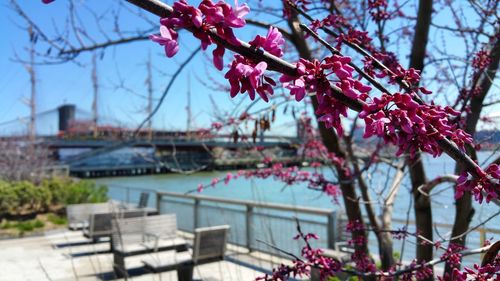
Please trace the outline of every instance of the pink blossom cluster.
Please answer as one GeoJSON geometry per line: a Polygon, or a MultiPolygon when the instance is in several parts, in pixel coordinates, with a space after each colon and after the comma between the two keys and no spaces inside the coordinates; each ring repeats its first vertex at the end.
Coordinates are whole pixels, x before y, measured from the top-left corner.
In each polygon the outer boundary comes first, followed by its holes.
{"type": "Polygon", "coordinates": [[[458,281],[475,280],[475,281],[498,280],[500,277],[500,255],[497,255],[496,258],[492,264],[487,264],[484,266],[479,266],[478,264],[474,264],[473,268],[465,267],[462,272],[456,268],[454,268],[452,278],[449,278],[449,280],[458,281]]]}
{"type": "Polygon", "coordinates": [[[479,176],[475,178],[471,176],[470,177],[468,172],[464,172],[458,177],[456,188],[455,199],[461,198],[465,192],[471,192],[474,196],[475,200],[481,204],[486,194],[486,202],[489,203],[492,199],[496,199],[500,198],[500,170],[499,165],[494,163],[489,166],[484,171],[478,167],[476,171],[479,176]]]}
{"type": "Polygon", "coordinates": [[[235,55],[232,63],[231,63],[229,71],[224,76],[229,82],[231,87],[230,92],[231,97],[235,97],[239,93],[243,93],[247,92],[251,100],[254,100],[256,91],[261,98],[267,102],[269,100],[267,94],[272,95],[274,92],[272,87],[276,85],[273,79],[264,75],[267,65],[264,61],[256,64],[251,60],[239,55],[235,55]]]}
{"type": "Polygon", "coordinates": [[[349,23],[347,21],[343,16],[335,14],[331,14],[326,17],[320,21],[321,20],[313,20],[310,25],[310,27],[315,33],[319,29],[325,27],[341,28],[342,27],[350,27],[349,23]]]}
{"type": "Polygon", "coordinates": [[[367,102],[359,116],[364,119],[366,124],[364,137],[367,138],[373,135],[383,138],[386,143],[391,143],[399,147],[397,155],[407,152],[413,157],[418,150],[429,153],[435,157],[439,156],[443,152],[438,143],[440,139],[447,138],[451,139],[459,148],[463,150],[465,144],[472,144],[472,139],[470,135],[458,128],[457,124],[450,121],[449,115],[456,116],[461,114],[450,107],[443,107],[435,105],[419,104],[413,100],[409,94],[403,94],[397,93],[393,95],[383,94],[380,98],[374,97],[371,102],[367,102]]]}
{"type": "Polygon", "coordinates": [[[342,46],[343,43],[346,42],[353,44],[359,45],[364,47],[366,46],[370,46],[371,44],[372,38],[369,36],[367,31],[362,31],[355,29],[351,28],[345,33],[341,33],[336,39],[337,43],[336,48],[340,50],[342,46]]]}
{"type": "Polygon", "coordinates": [[[269,276],[268,274],[256,278],[255,281],[262,280],[270,281],[273,280],[286,281],[293,277],[293,278],[306,276],[310,276],[312,268],[317,268],[320,273],[320,280],[326,280],[326,278],[333,276],[340,270],[341,264],[331,258],[323,257],[321,249],[309,249],[305,246],[302,251],[308,261],[297,260],[293,260],[293,265],[286,265],[282,264],[276,268],[273,268],[272,274],[269,276]]]}
{"type": "Polygon", "coordinates": [[[282,264],[273,270],[271,276],[267,275],[256,278],[256,280],[281,280],[283,281],[288,280],[292,277],[296,277],[309,276],[312,268],[317,268],[319,271],[321,280],[326,280],[327,277],[334,276],[341,268],[342,264],[331,258],[323,256],[323,251],[320,249],[315,249],[310,246],[309,240],[314,239],[316,240],[320,238],[315,234],[311,233],[305,234],[300,231],[293,239],[302,239],[306,245],[302,248],[301,253],[302,257],[306,260],[299,259],[295,259],[292,266],[282,264]]]}
{"type": "Polygon", "coordinates": [[[284,74],[280,77],[280,82],[282,82],[284,87],[290,90],[290,95],[294,96],[297,101],[301,101],[308,92],[315,92],[319,106],[316,112],[317,115],[321,116],[319,120],[325,123],[326,128],[335,128],[340,136],[343,134],[343,128],[340,120],[340,116],[347,117],[347,107],[331,96],[331,86],[330,75],[334,73],[338,81],[336,84],[347,97],[356,98],[360,95],[368,93],[372,88],[366,85],[357,80],[353,79],[353,74],[354,68],[350,66],[351,58],[344,56],[334,55],[327,57],[321,62],[317,60],[310,61],[302,59],[296,64],[297,76],[292,76],[284,74]]]}
{"type": "Polygon", "coordinates": [[[369,0],[368,3],[368,8],[370,12],[370,14],[372,18],[375,22],[379,22],[390,18],[390,14],[386,10],[388,5],[387,0],[369,0]]]}
{"type": "Polygon", "coordinates": [[[282,46],[284,45],[285,41],[281,33],[277,28],[271,26],[268,31],[266,37],[261,37],[263,36],[257,35],[253,40],[248,43],[255,48],[261,48],[275,56],[279,57],[283,57],[283,53],[282,46]]]}
{"type": "MultiPolygon", "coordinates": [[[[338,196],[341,195],[341,191],[337,185],[327,180],[321,172],[315,172],[301,171],[298,166],[285,167],[283,163],[275,163],[271,167],[252,170],[241,170],[236,173],[228,173],[223,180],[224,184],[228,184],[231,180],[235,180],[241,177],[248,179],[253,178],[265,179],[271,177],[287,184],[287,185],[291,185],[299,183],[307,183],[307,187],[311,189],[322,191],[331,197],[334,202],[338,203],[338,196]]],[[[197,191],[201,193],[205,187],[213,187],[222,181],[218,178],[214,178],[211,183],[206,185],[202,184],[198,184],[197,191]]]]}
{"type": "MultiPolygon", "coordinates": [[[[229,81],[231,87],[230,92],[231,97],[235,97],[238,93],[243,93],[247,92],[251,100],[255,100],[255,91],[264,101],[269,102],[268,94],[273,95],[273,88],[276,84],[274,80],[268,76],[264,75],[267,66],[266,62],[256,62],[237,54],[230,66],[229,71],[225,74],[225,78],[229,81]]],[[[257,35],[254,40],[250,41],[250,45],[256,48],[261,48],[273,55],[280,57],[283,55],[282,46],[284,42],[282,35],[277,28],[270,27],[266,37],[264,37],[257,35]]]]}
{"type": "Polygon", "coordinates": [[[441,255],[440,259],[444,261],[445,259],[453,268],[458,268],[461,262],[462,255],[461,252],[464,248],[464,247],[458,244],[452,243],[450,243],[446,251],[446,252],[441,255]]]}
{"type": "MultiPolygon", "coordinates": [[[[376,265],[373,261],[363,250],[359,249],[356,248],[354,253],[352,254],[351,258],[354,263],[357,270],[361,272],[366,272],[373,273],[377,271],[376,265]]],[[[365,237],[363,236],[359,236],[363,238],[365,237]]]]}
{"type": "Polygon", "coordinates": [[[401,281],[423,280],[433,276],[433,272],[431,267],[426,266],[423,262],[421,263],[417,263],[417,261],[413,260],[410,265],[409,265],[405,268],[409,269],[413,269],[412,270],[401,275],[401,281]]]}
{"type": "Polygon", "coordinates": [[[482,70],[486,69],[491,62],[491,58],[489,54],[486,50],[481,50],[474,55],[472,62],[472,66],[477,70],[482,70]]]}
{"type": "MultiPolygon", "coordinates": [[[[203,0],[197,8],[188,4],[187,0],[180,0],[173,4],[173,13],[167,17],[160,20],[161,26],[159,35],[151,35],[150,39],[165,47],[165,52],[167,57],[172,57],[178,52],[179,48],[177,40],[178,36],[176,29],[183,28],[192,28],[193,35],[201,41],[203,51],[214,42],[207,31],[214,30],[219,37],[234,45],[239,45],[240,43],[233,33],[233,28],[238,28],[243,27],[246,23],[243,17],[250,11],[246,4],[240,6],[232,7],[223,1],[214,3],[210,0],[203,0]]],[[[214,58],[214,64],[220,71],[223,66],[223,56],[226,49],[220,45],[217,45],[213,52],[214,58]]]]}
{"type": "MultiPolygon", "coordinates": [[[[378,51],[370,45],[367,46],[369,47],[363,46],[371,52],[373,57],[366,57],[363,59],[364,67],[364,71],[368,74],[373,77],[382,78],[388,78],[388,83],[393,85],[401,83],[405,83],[411,88],[419,83],[420,79],[420,71],[412,68],[406,69],[399,63],[396,57],[393,53],[388,52],[384,53],[378,51]],[[374,58],[383,64],[387,68],[378,69],[377,70],[375,66],[376,64],[373,58],[374,58]]],[[[423,87],[417,88],[424,94],[428,94],[432,93],[432,92],[423,87]]],[[[414,94],[412,91],[410,94],[414,94]]]]}

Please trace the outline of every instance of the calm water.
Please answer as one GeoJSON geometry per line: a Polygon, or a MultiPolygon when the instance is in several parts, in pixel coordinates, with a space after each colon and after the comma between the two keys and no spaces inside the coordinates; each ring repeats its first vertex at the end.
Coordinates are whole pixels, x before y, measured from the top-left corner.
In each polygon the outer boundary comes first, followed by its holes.
{"type": "MultiPolygon", "coordinates": [[[[202,191],[203,195],[227,198],[242,199],[263,202],[268,202],[333,209],[343,208],[332,202],[330,198],[317,191],[307,189],[306,184],[300,184],[288,186],[271,178],[265,179],[255,179],[249,180],[241,178],[231,181],[227,186],[222,183],[214,188],[210,187],[202,191]]],[[[227,172],[201,172],[189,175],[172,174],[126,177],[102,178],[96,180],[101,183],[111,186],[124,186],[183,193],[191,190],[195,190],[200,183],[209,184],[214,177],[224,178],[227,172]]],[[[455,209],[452,189],[450,184],[444,183],[436,188],[432,197],[433,211],[436,222],[452,223],[455,209]]],[[[439,175],[453,172],[453,161],[449,158],[444,156],[437,159],[429,157],[424,158],[428,178],[431,179],[439,175]]],[[[375,194],[384,190],[384,188],[390,185],[391,181],[387,174],[388,168],[384,165],[379,165],[373,172],[371,177],[367,180],[372,191],[372,201],[377,198],[375,194]]],[[[405,178],[395,204],[394,217],[405,219],[411,199],[409,180],[405,178]]],[[[476,214],[473,221],[479,222],[485,219],[498,210],[498,206],[491,204],[475,204],[476,214]]],[[[488,226],[500,228],[500,216],[490,222],[488,226]]],[[[491,152],[480,152],[480,163],[490,156],[491,152]]],[[[332,175],[328,169],[324,168],[325,175],[332,175]]],[[[494,155],[493,159],[499,155],[494,155]]]]}
{"type": "MultiPolygon", "coordinates": [[[[342,206],[336,204],[328,197],[317,191],[311,190],[302,184],[288,186],[271,178],[263,180],[259,179],[248,180],[241,178],[231,181],[228,185],[220,184],[214,188],[210,187],[202,191],[203,195],[227,198],[250,200],[262,202],[269,202],[341,210],[342,206]]],[[[195,190],[200,183],[209,184],[214,177],[223,178],[227,172],[202,172],[189,175],[174,174],[130,177],[101,178],[96,181],[110,186],[110,194],[114,199],[125,199],[124,191],[114,187],[124,186],[183,193],[191,190],[195,190]]],[[[434,222],[453,224],[455,209],[452,189],[450,184],[443,184],[434,189],[432,198],[434,222]]],[[[372,201],[377,198],[376,194],[386,191],[391,183],[391,175],[387,174],[389,169],[384,164],[373,168],[372,175],[368,180],[369,185],[372,190],[372,201]]],[[[428,179],[447,173],[452,173],[454,168],[453,160],[444,155],[443,157],[436,159],[429,157],[424,158],[428,179]]],[[[395,204],[393,218],[405,219],[408,211],[412,204],[409,181],[405,178],[395,204]]],[[[485,220],[498,210],[498,206],[491,204],[485,204],[481,205],[475,204],[476,213],[473,219],[473,225],[485,220]]],[[[477,233],[468,236],[469,247],[476,247],[479,242],[477,233]]],[[[492,228],[500,229],[500,217],[496,217],[485,225],[492,228]]],[[[480,152],[480,163],[491,156],[491,152],[480,152]]],[[[444,229],[438,234],[447,235],[449,230],[444,229]]],[[[410,220],[414,220],[413,209],[410,209],[410,220]]],[[[331,175],[328,169],[324,167],[325,175],[331,175]]],[[[487,236],[499,239],[500,235],[492,235],[487,236]]],[[[290,233],[287,237],[294,234],[290,233]]],[[[380,208],[379,204],[376,208],[380,208]]]]}

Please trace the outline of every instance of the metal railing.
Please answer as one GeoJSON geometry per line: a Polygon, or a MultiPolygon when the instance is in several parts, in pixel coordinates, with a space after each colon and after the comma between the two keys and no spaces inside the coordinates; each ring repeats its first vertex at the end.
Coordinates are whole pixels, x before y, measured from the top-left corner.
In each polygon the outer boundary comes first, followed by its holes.
{"type": "MultiPolygon", "coordinates": [[[[231,224],[230,242],[247,248],[251,251],[256,250],[277,255],[282,254],[264,243],[257,243],[258,240],[268,242],[281,249],[289,252],[296,253],[301,249],[300,241],[293,242],[291,238],[296,235],[296,228],[295,217],[299,218],[303,231],[316,233],[320,236],[320,240],[314,242],[314,247],[335,248],[339,228],[337,212],[329,209],[307,207],[215,197],[200,195],[165,192],[155,190],[116,185],[110,185],[110,196],[114,199],[122,200],[135,204],[134,198],[138,199],[140,193],[145,191],[150,192],[149,207],[156,207],[159,213],[177,213],[179,229],[188,232],[193,232],[195,228],[223,224],[231,224]],[[118,198],[113,195],[112,189],[121,190],[118,198]]],[[[500,235],[500,229],[482,226],[476,228],[467,235],[472,247],[481,247],[487,239],[493,237],[496,241],[500,235]]],[[[409,228],[414,228],[414,221],[395,218],[392,219],[395,228],[408,224],[409,228]]],[[[434,223],[435,230],[449,231],[454,225],[443,223],[434,223]]],[[[370,237],[370,244],[376,245],[376,241],[370,237]]],[[[393,249],[397,250],[396,244],[393,249]]]]}
{"type": "Polygon", "coordinates": [[[157,197],[154,195],[158,192],[154,189],[142,188],[126,186],[122,185],[111,184],[107,185],[108,189],[108,196],[112,199],[122,201],[128,203],[135,203],[135,204],[139,203],[140,198],[140,194],[144,192],[148,192],[149,194],[148,207],[152,207],[156,206],[156,201],[154,201],[157,197]]]}
{"type": "Polygon", "coordinates": [[[279,241],[290,241],[295,234],[295,217],[299,218],[301,225],[318,226],[326,232],[326,239],[318,241],[319,246],[323,247],[334,248],[336,239],[335,227],[337,216],[334,210],[268,203],[212,197],[200,195],[182,194],[170,192],[156,192],[156,207],[159,213],[175,212],[178,216],[179,229],[186,231],[191,231],[208,223],[206,219],[221,223],[230,224],[232,228],[232,235],[229,242],[245,247],[251,251],[256,250],[278,254],[263,243],[258,244],[253,242],[263,240],[264,233],[273,232],[271,239],[264,239],[275,242],[272,244],[284,250],[295,252],[301,247],[280,245],[279,241]],[[255,229],[262,224],[275,229],[255,229]],[[284,235],[287,239],[280,239],[275,235],[284,235]],[[210,217],[214,215],[219,217],[210,217]]]}

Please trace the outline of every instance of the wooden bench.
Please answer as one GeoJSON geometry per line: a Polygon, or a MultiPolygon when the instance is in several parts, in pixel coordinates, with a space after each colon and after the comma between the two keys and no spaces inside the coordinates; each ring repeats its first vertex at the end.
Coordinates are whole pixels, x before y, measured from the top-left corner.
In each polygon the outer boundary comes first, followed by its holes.
{"type": "Polygon", "coordinates": [[[159,272],[177,269],[178,281],[191,281],[192,279],[194,266],[208,263],[223,260],[226,249],[227,240],[230,227],[227,224],[222,226],[208,227],[195,229],[195,234],[193,244],[192,253],[186,251],[178,253],[174,255],[162,256],[158,254],[157,256],[153,255],[143,260],[145,268],[153,272],[159,272]]]}
{"type": "Polygon", "coordinates": [[[120,218],[112,220],[112,248],[114,264],[113,263],[114,271],[117,277],[128,276],[125,263],[125,258],[131,256],[144,254],[161,251],[175,250],[179,252],[187,250],[187,245],[185,240],[177,237],[177,223],[175,214],[162,215],[132,218],[120,218]]]}
{"type": "Polygon", "coordinates": [[[67,217],[68,221],[68,228],[71,230],[79,230],[88,227],[89,223],[89,215],[93,213],[97,213],[110,212],[111,208],[109,201],[105,203],[99,203],[77,204],[73,204],[67,205],[66,210],[67,217]]]}
{"type": "Polygon", "coordinates": [[[88,228],[83,228],[83,233],[85,237],[91,239],[95,242],[100,238],[105,237],[110,237],[112,234],[112,219],[119,219],[139,217],[143,217],[147,215],[147,211],[143,209],[134,209],[132,210],[118,210],[113,212],[93,213],[89,215],[88,222],[88,228]]]}

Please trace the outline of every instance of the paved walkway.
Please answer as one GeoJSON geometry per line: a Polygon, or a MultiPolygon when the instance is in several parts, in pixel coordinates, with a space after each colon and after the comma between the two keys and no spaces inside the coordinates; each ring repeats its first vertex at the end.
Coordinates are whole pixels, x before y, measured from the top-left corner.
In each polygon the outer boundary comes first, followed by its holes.
{"type": "MultiPolygon", "coordinates": [[[[39,281],[48,280],[58,281],[73,280],[113,280],[112,267],[113,258],[109,250],[109,242],[104,241],[96,244],[89,243],[79,231],[72,231],[60,230],[47,233],[43,236],[18,239],[0,240],[0,281],[33,280],[39,281]]],[[[258,276],[262,276],[261,267],[270,269],[275,262],[260,262],[256,263],[250,255],[230,251],[228,260],[197,266],[194,272],[194,279],[211,281],[220,280],[253,280],[258,276]],[[244,255],[248,263],[256,266],[244,266],[245,260],[244,255]]],[[[157,274],[148,273],[129,278],[129,280],[177,280],[176,270],[157,274]]],[[[126,259],[127,268],[142,268],[141,260],[145,256],[135,256],[126,259]]],[[[174,252],[168,253],[174,255],[174,252]]]]}

